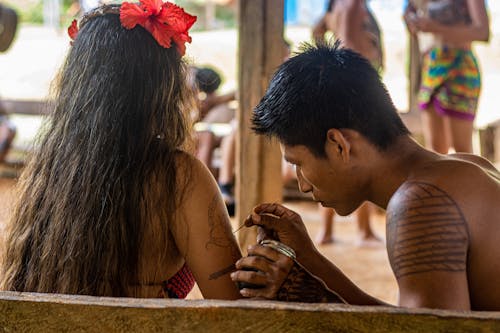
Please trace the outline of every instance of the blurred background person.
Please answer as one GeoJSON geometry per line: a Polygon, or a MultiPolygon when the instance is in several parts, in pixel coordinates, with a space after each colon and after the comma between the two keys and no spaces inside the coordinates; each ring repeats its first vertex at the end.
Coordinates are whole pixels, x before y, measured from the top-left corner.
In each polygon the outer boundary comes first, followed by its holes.
{"type": "Polygon", "coordinates": [[[423,132],[427,146],[437,152],[447,154],[451,147],[457,152],[473,153],[472,135],[481,87],[481,77],[477,59],[472,49],[472,41],[488,41],[490,36],[488,16],[484,0],[430,0],[426,1],[410,0],[405,11],[404,18],[410,34],[419,35],[425,32],[433,37],[430,48],[424,51],[422,62],[421,83],[418,98],[419,107],[422,111],[423,132]]]}
{"type": "MultiPolygon", "coordinates": [[[[381,30],[373,14],[367,5],[365,0],[329,0],[326,13],[318,22],[313,29],[313,38],[316,43],[324,43],[326,32],[331,32],[335,38],[340,40],[343,46],[350,48],[359,53],[369,60],[375,68],[381,71],[383,68],[383,56],[381,30]]],[[[373,209],[369,203],[365,203],[356,211],[358,228],[358,245],[363,246],[368,246],[375,245],[381,242],[380,238],[375,234],[370,224],[370,216],[373,209]]],[[[319,205],[322,222],[322,228],[316,238],[317,244],[327,244],[334,241],[333,230],[333,226],[335,213],[333,209],[319,205]]]]}
{"type": "Polygon", "coordinates": [[[195,117],[198,124],[195,124],[197,144],[197,151],[196,156],[211,170],[214,175],[217,175],[217,168],[213,164],[213,158],[214,150],[219,146],[224,135],[215,131],[214,124],[229,124],[235,119],[235,107],[229,104],[236,99],[236,93],[234,90],[223,94],[219,92],[219,88],[222,82],[222,77],[218,71],[210,67],[192,67],[191,70],[194,77],[193,83],[197,99],[198,113],[195,117]]]}

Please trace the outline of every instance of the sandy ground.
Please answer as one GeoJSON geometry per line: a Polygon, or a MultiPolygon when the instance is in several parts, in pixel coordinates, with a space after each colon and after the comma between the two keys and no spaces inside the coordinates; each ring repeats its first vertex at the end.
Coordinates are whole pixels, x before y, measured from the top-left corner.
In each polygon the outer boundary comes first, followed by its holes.
{"type": "MultiPolygon", "coordinates": [[[[337,242],[333,244],[319,246],[321,253],[334,262],[357,284],[364,290],[374,296],[393,304],[397,303],[397,286],[389,265],[384,245],[373,247],[361,248],[356,246],[356,225],[353,221],[354,217],[337,217],[335,225],[335,235],[337,242]]],[[[13,193],[15,180],[0,178],[0,243],[3,239],[5,225],[11,212],[11,208],[14,201],[13,193]]],[[[316,204],[311,202],[296,201],[285,203],[287,206],[300,212],[312,238],[318,233],[321,225],[316,204]]],[[[385,227],[384,216],[375,214],[372,225],[377,234],[383,237],[385,227]]],[[[199,299],[201,295],[198,289],[194,289],[188,298],[199,299]]]]}

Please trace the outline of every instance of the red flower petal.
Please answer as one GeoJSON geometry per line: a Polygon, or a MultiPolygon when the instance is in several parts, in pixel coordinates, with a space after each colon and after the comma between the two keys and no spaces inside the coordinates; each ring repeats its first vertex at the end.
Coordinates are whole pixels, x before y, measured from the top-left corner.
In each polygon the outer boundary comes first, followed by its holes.
{"type": "Polygon", "coordinates": [[[143,8],[152,15],[157,15],[160,13],[163,2],[162,0],[140,0],[141,6],[143,8]]]}
{"type": "Polygon", "coordinates": [[[165,48],[171,48],[171,43],[172,37],[174,36],[175,32],[171,30],[168,26],[162,23],[155,19],[150,19],[147,23],[145,27],[152,35],[158,43],[161,46],[165,48]]]}
{"type": "Polygon", "coordinates": [[[69,37],[73,40],[75,40],[79,31],[79,28],[78,28],[76,19],[74,19],[71,24],[68,28],[68,33],[69,37]]]}
{"type": "Polygon", "coordinates": [[[121,5],[120,12],[120,18],[122,26],[128,29],[132,29],[138,24],[144,26],[149,17],[149,13],[142,8],[136,4],[132,3],[125,2],[121,5]]]}
{"type": "Polygon", "coordinates": [[[160,15],[163,22],[169,24],[172,28],[175,31],[187,34],[188,31],[191,27],[196,21],[197,17],[189,14],[184,11],[184,9],[170,2],[163,3],[162,10],[160,15]]]}
{"type": "Polygon", "coordinates": [[[191,42],[191,37],[189,37],[189,40],[185,40],[178,35],[174,35],[173,38],[172,38],[180,55],[183,56],[184,56],[186,49],[185,43],[186,41],[191,42]]]}
{"type": "Polygon", "coordinates": [[[151,33],[160,46],[170,49],[172,40],[174,41],[180,54],[184,56],[185,50],[185,43],[191,41],[188,31],[196,21],[197,17],[186,13],[183,8],[169,2],[163,3],[163,0],[140,0],[140,5],[130,3],[126,2],[121,5],[120,13],[121,25],[128,29],[134,28],[138,24],[142,26],[151,33]]]}

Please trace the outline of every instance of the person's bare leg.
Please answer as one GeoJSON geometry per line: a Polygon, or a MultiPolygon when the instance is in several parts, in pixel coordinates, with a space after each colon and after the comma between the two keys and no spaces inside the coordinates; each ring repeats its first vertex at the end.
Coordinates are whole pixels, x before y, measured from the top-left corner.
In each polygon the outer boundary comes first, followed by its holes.
{"type": "Polygon", "coordinates": [[[218,180],[219,184],[232,184],[234,181],[235,152],[236,146],[236,129],[230,133],[230,134],[223,138],[220,146],[221,152],[221,163],[218,180]]]}
{"type": "Polygon", "coordinates": [[[212,161],[213,151],[215,143],[215,137],[213,133],[209,131],[202,131],[196,133],[197,145],[196,157],[202,162],[212,171],[212,161]]]}
{"type": "Polygon", "coordinates": [[[370,202],[365,202],[356,210],[358,230],[358,237],[357,246],[369,246],[378,245],[382,243],[382,241],[374,232],[371,226],[370,221],[371,214],[372,208],[370,202]]]}
{"type": "Polygon", "coordinates": [[[452,146],[456,152],[473,153],[472,141],[473,129],[473,122],[468,120],[460,119],[452,117],[446,117],[445,121],[450,133],[451,141],[452,146]]]}
{"type": "Polygon", "coordinates": [[[7,155],[8,155],[12,142],[14,139],[16,134],[16,130],[12,128],[6,123],[2,124],[0,122],[0,163],[4,162],[7,155]]]}
{"type": "Polygon", "coordinates": [[[425,112],[421,112],[422,122],[422,128],[424,136],[425,142],[426,147],[435,151],[442,154],[447,154],[450,146],[448,130],[445,125],[443,117],[436,113],[433,107],[431,105],[425,112]]]}
{"type": "Polygon", "coordinates": [[[219,171],[218,180],[219,187],[230,216],[234,216],[235,212],[235,201],[233,193],[234,183],[235,161],[236,137],[236,130],[233,130],[230,134],[223,138],[220,146],[221,152],[221,163],[219,171]]]}
{"type": "Polygon", "coordinates": [[[316,238],[316,243],[322,245],[332,243],[334,242],[333,231],[334,217],[335,213],[334,209],[328,207],[324,207],[319,203],[319,210],[321,217],[321,222],[322,224],[321,229],[316,238]]]}

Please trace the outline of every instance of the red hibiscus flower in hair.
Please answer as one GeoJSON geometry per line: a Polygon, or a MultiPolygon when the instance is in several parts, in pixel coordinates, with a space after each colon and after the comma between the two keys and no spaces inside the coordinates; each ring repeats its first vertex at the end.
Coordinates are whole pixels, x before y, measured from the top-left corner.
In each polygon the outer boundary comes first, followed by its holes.
{"type": "Polygon", "coordinates": [[[185,54],[185,43],[191,41],[188,31],[195,22],[197,17],[186,13],[182,8],[172,3],[159,0],[140,0],[139,4],[124,2],[120,10],[120,18],[123,28],[131,29],[138,25],[143,27],[150,32],[157,42],[163,47],[170,48],[173,40],[181,56],[185,54]]]}
{"type": "Polygon", "coordinates": [[[75,21],[74,19],[71,24],[68,28],[68,34],[70,38],[74,41],[76,38],[79,31],[79,30],[76,19],[75,21]]]}

